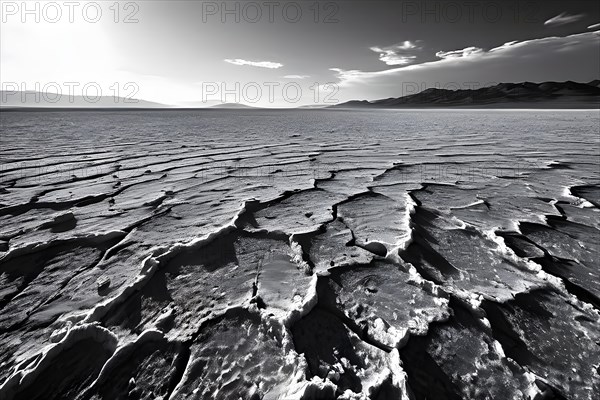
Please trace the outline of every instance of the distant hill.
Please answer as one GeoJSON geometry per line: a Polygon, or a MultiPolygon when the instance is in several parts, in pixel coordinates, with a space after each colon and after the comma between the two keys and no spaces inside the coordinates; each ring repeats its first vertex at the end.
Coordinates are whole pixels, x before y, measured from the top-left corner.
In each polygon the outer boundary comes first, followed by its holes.
{"type": "Polygon", "coordinates": [[[301,109],[320,109],[327,108],[330,106],[328,105],[319,104],[316,104],[312,105],[306,105],[298,107],[296,108],[301,109]]]}
{"type": "Polygon", "coordinates": [[[533,83],[529,82],[517,83],[503,83],[493,86],[471,90],[451,90],[431,88],[416,94],[397,98],[392,98],[373,101],[351,101],[333,106],[333,108],[399,108],[422,107],[452,107],[527,108],[600,108],[600,79],[588,83],[564,82],[555,82],[533,83]]]}
{"type": "Polygon", "coordinates": [[[253,109],[258,107],[249,106],[244,104],[236,103],[223,103],[221,104],[217,104],[213,106],[209,107],[211,108],[232,109],[253,109]]]}
{"type": "Polygon", "coordinates": [[[167,105],[141,100],[109,96],[101,96],[98,100],[81,96],[71,96],[64,94],[57,97],[53,94],[30,91],[22,92],[12,92],[0,91],[0,108],[99,108],[170,108],[167,105]]]}

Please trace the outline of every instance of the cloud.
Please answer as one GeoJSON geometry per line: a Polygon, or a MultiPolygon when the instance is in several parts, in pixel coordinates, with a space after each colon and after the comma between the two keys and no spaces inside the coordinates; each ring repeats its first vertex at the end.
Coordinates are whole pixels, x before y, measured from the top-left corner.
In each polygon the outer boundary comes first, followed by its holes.
{"type": "Polygon", "coordinates": [[[295,79],[300,80],[305,79],[310,77],[310,75],[286,75],[282,78],[289,79],[295,79]]]}
{"type": "Polygon", "coordinates": [[[339,101],[355,99],[377,99],[402,96],[433,87],[453,89],[473,89],[503,82],[516,82],[531,81],[535,82],[576,80],[585,82],[597,79],[600,68],[600,51],[597,32],[586,32],[564,37],[550,37],[521,41],[512,41],[488,50],[484,50],[474,47],[450,52],[441,52],[441,58],[434,61],[397,67],[381,71],[372,72],[339,68],[330,68],[339,80],[339,101]]]}
{"type": "Polygon", "coordinates": [[[329,70],[337,73],[336,74],[336,75],[342,82],[351,80],[355,78],[363,76],[364,74],[368,74],[370,73],[360,71],[358,70],[346,70],[339,68],[330,68],[329,70]]]}
{"type": "Polygon", "coordinates": [[[444,52],[445,51],[440,51],[436,52],[436,56],[441,59],[458,58],[469,57],[474,55],[478,55],[483,53],[483,49],[476,47],[468,47],[461,50],[448,51],[444,52]]]}
{"type": "Polygon", "coordinates": [[[595,29],[600,28],[600,23],[596,23],[598,24],[594,24],[587,27],[587,29],[595,29]]]}
{"type": "Polygon", "coordinates": [[[384,62],[388,65],[404,65],[412,63],[417,57],[413,55],[400,55],[390,51],[385,52],[380,54],[379,59],[384,62]]]}
{"type": "Polygon", "coordinates": [[[397,49],[404,50],[416,49],[419,48],[417,45],[409,41],[405,41],[401,43],[396,45],[395,45],[397,49]]]}
{"type": "Polygon", "coordinates": [[[379,54],[379,59],[389,65],[405,65],[411,63],[418,57],[408,52],[411,50],[419,50],[422,48],[410,41],[405,41],[391,46],[383,47],[370,47],[370,50],[379,54]]]}
{"type": "Polygon", "coordinates": [[[510,48],[512,46],[516,45],[520,43],[527,43],[525,42],[521,42],[514,40],[516,41],[510,41],[500,46],[490,49],[489,52],[492,52],[510,48]]]}
{"type": "Polygon", "coordinates": [[[553,26],[558,26],[567,24],[575,22],[581,19],[585,16],[584,14],[570,15],[564,12],[552,18],[551,18],[544,22],[544,25],[553,26]]]}
{"type": "Polygon", "coordinates": [[[275,69],[283,67],[283,64],[275,62],[267,61],[251,61],[240,59],[225,59],[224,61],[231,64],[242,66],[246,65],[251,66],[258,67],[262,68],[275,69]]]}

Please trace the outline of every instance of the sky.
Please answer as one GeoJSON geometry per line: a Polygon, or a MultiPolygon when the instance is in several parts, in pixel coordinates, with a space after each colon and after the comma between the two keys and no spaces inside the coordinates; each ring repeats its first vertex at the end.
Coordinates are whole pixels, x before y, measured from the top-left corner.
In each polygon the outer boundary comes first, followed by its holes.
{"type": "Polygon", "coordinates": [[[0,1],[0,81],[4,91],[27,90],[93,97],[97,95],[141,99],[178,107],[203,107],[221,103],[237,103],[265,107],[294,107],[318,104],[333,104],[354,99],[370,100],[407,95],[429,88],[466,89],[493,85],[500,82],[589,81],[600,78],[600,2],[593,0],[501,0],[295,1],[51,1],[0,1]]]}

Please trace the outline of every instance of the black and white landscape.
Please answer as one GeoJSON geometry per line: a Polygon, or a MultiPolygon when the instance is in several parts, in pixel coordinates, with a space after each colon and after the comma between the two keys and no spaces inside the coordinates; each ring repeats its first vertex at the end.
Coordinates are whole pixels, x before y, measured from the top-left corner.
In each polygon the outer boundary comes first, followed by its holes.
{"type": "Polygon", "coordinates": [[[267,2],[146,1],[134,2],[2,2],[0,140],[0,400],[233,399],[494,399],[599,399],[600,391],[600,3],[584,1],[474,2],[411,1],[267,2]]]}

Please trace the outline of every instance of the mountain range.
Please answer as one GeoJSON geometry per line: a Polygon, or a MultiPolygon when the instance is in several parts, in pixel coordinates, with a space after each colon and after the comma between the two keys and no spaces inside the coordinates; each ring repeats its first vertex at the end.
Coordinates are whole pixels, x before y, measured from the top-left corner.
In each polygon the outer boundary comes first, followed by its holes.
{"type": "Polygon", "coordinates": [[[416,94],[395,98],[391,98],[372,101],[362,100],[355,100],[335,105],[331,108],[389,108],[432,107],[454,107],[461,106],[468,107],[515,108],[600,108],[600,80],[595,80],[588,83],[566,82],[553,82],[533,83],[529,82],[515,83],[501,83],[493,86],[477,89],[451,90],[435,88],[430,88],[416,94]]]}

